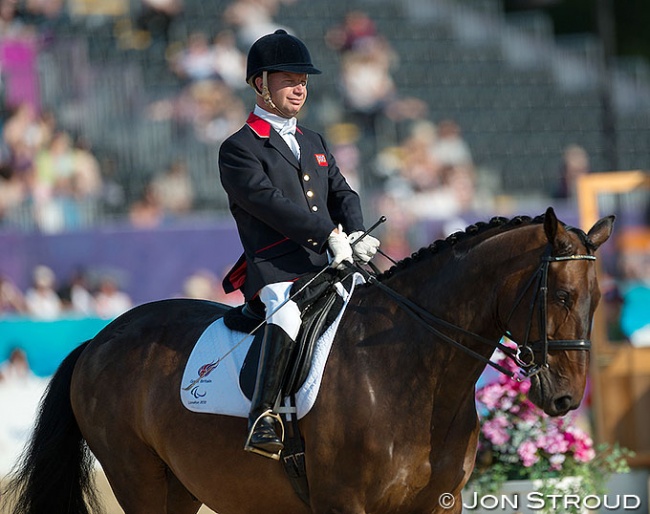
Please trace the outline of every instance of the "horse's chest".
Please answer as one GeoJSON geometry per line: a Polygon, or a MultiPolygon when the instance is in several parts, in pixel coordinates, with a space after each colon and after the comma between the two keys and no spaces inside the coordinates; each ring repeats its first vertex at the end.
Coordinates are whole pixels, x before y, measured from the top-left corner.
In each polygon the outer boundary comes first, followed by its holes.
{"type": "Polygon", "coordinates": [[[431,481],[431,466],[427,456],[428,452],[420,450],[409,454],[393,455],[392,459],[383,466],[372,467],[374,477],[368,481],[370,497],[374,497],[376,508],[372,511],[383,512],[400,512],[404,509],[409,509],[412,505],[414,500],[421,492],[427,488],[431,481]]]}

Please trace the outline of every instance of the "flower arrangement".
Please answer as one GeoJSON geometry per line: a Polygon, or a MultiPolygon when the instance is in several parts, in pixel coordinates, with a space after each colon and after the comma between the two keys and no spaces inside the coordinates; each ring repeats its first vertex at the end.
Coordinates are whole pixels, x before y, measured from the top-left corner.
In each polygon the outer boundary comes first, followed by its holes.
{"type": "MultiPolygon", "coordinates": [[[[474,490],[484,494],[497,492],[506,480],[539,480],[541,492],[554,489],[563,477],[574,477],[569,486],[563,485],[564,494],[604,494],[606,481],[611,474],[630,471],[626,458],[632,456],[632,452],[617,445],[595,445],[588,433],[575,423],[575,416],[549,417],[526,397],[531,384],[528,380],[519,382],[501,374],[498,379],[478,389],[476,396],[479,406],[481,425],[476,465],[470,484],[474,490]]],[[[512,361],[503,357],[498,361],[501,365],[515,371],[516,367],[512,361]]]]}

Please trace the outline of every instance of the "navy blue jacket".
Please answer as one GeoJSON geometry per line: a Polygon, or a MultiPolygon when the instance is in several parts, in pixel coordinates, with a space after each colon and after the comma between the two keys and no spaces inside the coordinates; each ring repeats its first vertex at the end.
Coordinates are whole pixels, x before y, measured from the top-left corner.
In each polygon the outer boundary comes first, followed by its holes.
{"type": "Polygon", "coordinates": [[[327,237],[340,222],[347,233],[364,229],[359,197],[350,187],[338,168],[322,137],[318,133],[298,126],[295,136],[302,150],[299,163],[283,139],[266,121],[251,113],[245,126],[222,143],[219,155],[219,164],[221,181],[229,199],[229,204],[245,252],[225,277],[223,285],[226,292],[241,289],[246,299],[251,300],[265,284],[294,280],[307,273],[318,271],[327,265],[327,237]]]}

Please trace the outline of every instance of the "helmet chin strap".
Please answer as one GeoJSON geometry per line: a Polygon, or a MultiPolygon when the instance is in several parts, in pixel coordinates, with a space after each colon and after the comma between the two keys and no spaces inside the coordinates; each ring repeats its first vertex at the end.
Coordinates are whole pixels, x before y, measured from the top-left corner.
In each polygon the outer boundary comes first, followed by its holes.
{"type": "Polygon", "coordinates": [[[254,83],[252,84],[257,95],[261,96],[267,106],[277,112],[281,117],[289,119],[293,117],[293,116],[284,112],[278,107],[276,106],[271,97],[271,94],[268,87],[268,72],[263,70],[262,75],[262,92],[260,93],[254,83]]]}

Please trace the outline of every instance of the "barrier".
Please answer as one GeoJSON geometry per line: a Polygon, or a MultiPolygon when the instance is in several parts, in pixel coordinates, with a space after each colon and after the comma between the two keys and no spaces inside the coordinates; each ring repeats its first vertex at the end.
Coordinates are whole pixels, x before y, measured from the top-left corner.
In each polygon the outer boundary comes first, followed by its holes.
{"type": "Polygon", "coordinates": [[[44,377],[52,375],[60,363],[76,346],[93,337],[110,322],[110,320],[95,318],[63,319],[51,321],[42,321],[21,317],[0,319],[0,362],[6,361],[13,349],[20,348],[25,352],[31,369],[37,376],[44,377]]]}

